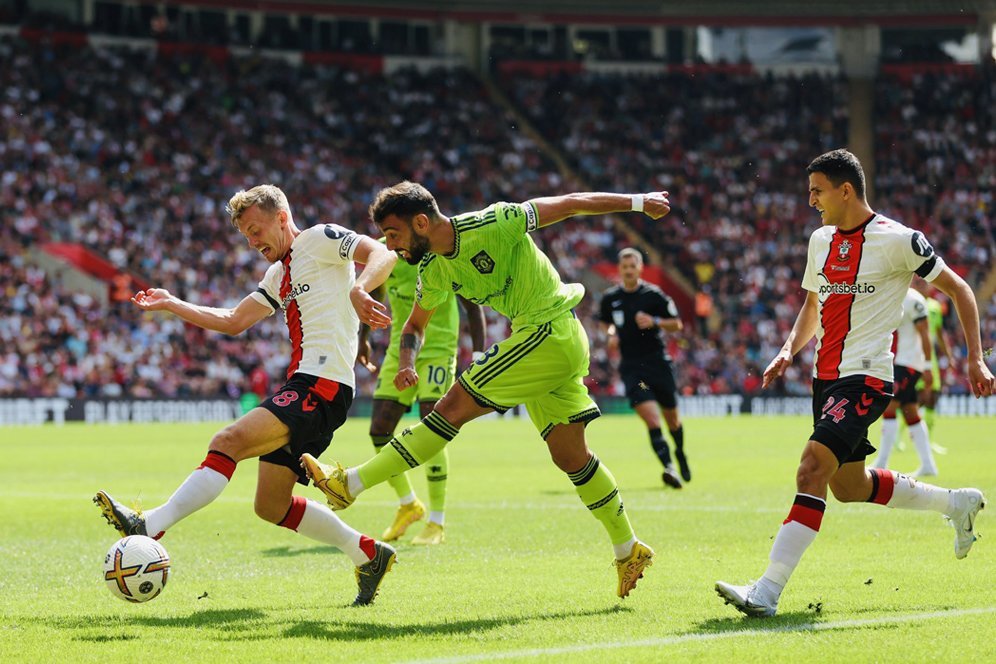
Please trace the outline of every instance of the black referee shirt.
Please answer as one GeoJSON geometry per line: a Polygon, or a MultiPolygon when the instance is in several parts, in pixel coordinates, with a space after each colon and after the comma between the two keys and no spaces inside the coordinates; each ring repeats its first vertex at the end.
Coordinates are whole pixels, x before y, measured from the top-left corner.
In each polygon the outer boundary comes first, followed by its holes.
{"type": "Polygon", "coordinates": [[[680,317],[677,308],[673,300],[656,286],[641,280],[634,291],[627,291],[620,285],[612,287],[604,292],[601,299],[599,319],[604,323],[614,325],[619,336],[619,345],[623,364],[642,363],[647,359],[662,357],[670,360],[663,342],[660,328],[656,327],[641,330],[637,325],[635,318],[637,312],[641,311],[652,316],[667,319],[680,317]]]}

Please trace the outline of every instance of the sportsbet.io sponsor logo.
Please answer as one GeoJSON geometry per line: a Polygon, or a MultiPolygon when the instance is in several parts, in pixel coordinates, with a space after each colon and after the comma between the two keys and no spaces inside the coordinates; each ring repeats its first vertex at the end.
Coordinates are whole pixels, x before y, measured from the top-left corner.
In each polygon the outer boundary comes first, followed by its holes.
{"type": "Polygon", "coordinates": [[[310,284],[298,284],[282,299],[282,306],[285,310],[291,300],[295,299],[302,294],[310,291],[310,284]]]}
{"type": "Polygon", "coordinates": [[[874,293],[876,289],[874,285],[863,283],[856,284],[834,283],[830,283],[820,286],[819,295],[826,295],[841,294],[845,295],[868,294],[874,293]]]}
{"type": "Polygon", "coordinates": [[[852,284],[839,282],[830,282],[827,278],[825,274],[821,272],[818,276],[819,284],[817,294],[821,303],[826,301],[826,299],[832,295],[857,295],[874,294],[876,291],[876,286],[870,283],[862,282],[852,284]]]}

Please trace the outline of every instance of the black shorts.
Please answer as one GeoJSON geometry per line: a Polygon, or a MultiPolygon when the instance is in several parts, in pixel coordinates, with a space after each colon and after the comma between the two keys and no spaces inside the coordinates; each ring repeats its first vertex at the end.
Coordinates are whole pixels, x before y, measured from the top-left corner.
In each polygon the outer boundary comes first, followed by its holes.
{"type": "Polygon", "coordinates": [[[894,383],[895,391],[894,398],[902,405],[914,403],[918,403],[918,396],[916,386],[922,374],[923,373],[909,367],[898,365],[894,365],[894,383]]]}
{"type": "Polygon", "coordinates": [[[269,398],[258,405],[274,415],[290,429],[290,439],[286,445],[260,457],[260,460],[289,468],[297,474],[299,483],[308,485],[308,479],[300,464],[299,457],[306,452],[317,458],[328,448],[336,429],[344,423],[353,397],[353,389],[346,385],[327,379],[306,374],[296,373],[269,398]]]}
{"type": "Polygon", "coordinates": [[[861,461],[876,451],[867,438],[869,426],[883,414],[892,398],[892,384],[869,376],[857,375],[835,380],[813,379],[813,403],[814,431],[810,438],[821,443],[832,451],[840,464],[861,461]]]}
{"type": "Polygon", "coordinates": [[[623,381],[628,399],[631,407],[647,401],[655,400],[664,408],[672,409],[677,407],[677,390],[672,361],[659,357],[647,361],[620,366],[620,375],[623,381]]]}

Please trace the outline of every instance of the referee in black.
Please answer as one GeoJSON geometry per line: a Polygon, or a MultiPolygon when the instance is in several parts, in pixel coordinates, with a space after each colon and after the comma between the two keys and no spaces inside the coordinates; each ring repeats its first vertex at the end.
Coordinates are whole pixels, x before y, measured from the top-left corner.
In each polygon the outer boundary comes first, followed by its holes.
{"type": "Polygon", "coordinates": [[[653,448],[664,467],[662,479],[667,486],[678,489],[692,477],[684,452],[683,428],[678,414],[677,389],[672,362],[662,340],[661,329],[670,332],[680,331],[683,325],[673,300],[656,286],[641,280],[644,263],[641,253],[636,248],[625,248],[618,253],[618,271],[623,283],[606,290],[601,297],[599,320],[607,326],[611,344],[618,343],[621,355],[619,370],[631,406],[646,424],[653,448]],[[675,446],[675,455],[680,471],[680,478],[673,465],[668,445],[662,433],[660,419],[662,412],[675,446]]]}

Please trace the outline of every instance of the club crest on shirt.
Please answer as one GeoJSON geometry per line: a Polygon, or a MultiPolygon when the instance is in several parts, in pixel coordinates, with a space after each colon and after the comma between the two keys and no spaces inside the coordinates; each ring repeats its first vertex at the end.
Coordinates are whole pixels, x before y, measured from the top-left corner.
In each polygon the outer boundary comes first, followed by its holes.
{"type": "Polygon", "coordinates": [[[489,274],[493,272],[495,265],[495,261],[483,249],[470,260],[470,263],[482,274],[489,274]]]}
{"type": "Polygon", "coordinates": [[[838,253],[837,260],[843,262],[847,261],[849,253],[853,245],[849,241],[845,239],[838,246],[838,253]]]}

